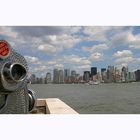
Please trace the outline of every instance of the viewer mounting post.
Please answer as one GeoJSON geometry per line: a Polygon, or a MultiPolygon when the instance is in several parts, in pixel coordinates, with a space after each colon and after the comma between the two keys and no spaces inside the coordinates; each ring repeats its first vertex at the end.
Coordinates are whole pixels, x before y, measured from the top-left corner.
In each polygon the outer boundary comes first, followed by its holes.
{"type": "Polygon", "coordinates": [[[30,113],[30,111],[34,108],[35,102],[34,92],[33,91],[28,89],[27,86],[27,80],[28,66],[26,61],[25,58],[14,50],[7,41],[3,40],[0,40],[0,113],[3,114],[25,114],[30,113]]]}

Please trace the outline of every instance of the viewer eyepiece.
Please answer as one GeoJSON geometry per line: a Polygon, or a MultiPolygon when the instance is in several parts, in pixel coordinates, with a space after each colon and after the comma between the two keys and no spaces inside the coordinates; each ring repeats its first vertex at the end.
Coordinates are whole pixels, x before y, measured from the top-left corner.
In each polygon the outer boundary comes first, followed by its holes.
{"type": "Polygon", "coordinates": [[[3,75],[6,81],[7,80],[9,82],[18,82],[16,83],[23,81],[26,77],[27,73],[26,69],[23,65],[16,63],[10,64],[12,63],[6,63],[4,66],[3,71],[3,75]]]}

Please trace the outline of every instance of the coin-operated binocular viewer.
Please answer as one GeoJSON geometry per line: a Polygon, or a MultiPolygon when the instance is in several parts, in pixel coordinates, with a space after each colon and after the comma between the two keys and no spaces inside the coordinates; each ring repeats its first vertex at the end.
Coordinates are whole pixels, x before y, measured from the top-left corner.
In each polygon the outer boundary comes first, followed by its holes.
{"type": "Polygon", "coordinates": [[[33,91],[28,89],[27,86],[28,81],[27,78],[28,68],[27,63],[24,57],[16,52],[10,45],[7,41],[3,40],[0,40],[0,113],[3,114],[25,114],[30,113],[30,111],[34,108],[35,102],[35,96],[33,91]]]}

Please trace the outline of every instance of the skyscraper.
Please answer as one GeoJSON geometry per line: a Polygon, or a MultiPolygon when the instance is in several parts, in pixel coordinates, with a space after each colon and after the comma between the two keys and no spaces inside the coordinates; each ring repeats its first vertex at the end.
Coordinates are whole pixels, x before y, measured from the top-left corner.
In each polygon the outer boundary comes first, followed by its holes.
{"type": "Polygon", "coordinates": [[[71,81],[70,73],[70,69],[64,69],[64,83],[70,83],[71,81]]]}
{"type": "Polygon", "coordinates": [[[91,67],[91,77],[92,77],[97,74],[97,67],[91,67]]]}
{"type": "Polygon", "coordinates": [[[122,82],[126,82],[128,78],[127,79],[128,71],[128,67],[123,66],[122,69],[122,82]]]}
{"type": "Polygon", "coordinates": [[[137,70],[135,73],[136,77],[136,81],[140,81],[140,70],[137,70]]]}
{"type": "Polygon", "coordinates": [[[102,82],[106,82],[107,77],[106,74],[106,68],[101,68],[101,76],[102,82]]]}
{"type": "Polygon", "coordinates": [[[118,82],[116,83],[121,82],[121,71],[116,67],[115,66],[114,77],[114,82],[118,82]]]}
{"type": "Polygon", "coordinates": [[[101,73],[105,72],[106,70],[106,68],[101,68],[101,73]]]}
{"type": "Polygon", "coordinates": [[[70,69],[64,69],[64,78],[66,78],[70,76],[70,69]]]}
{"type": "Polygon", "coordinates": [[[114,66],[108,66],[107,73],[107,81],[110,82],[114,82],[115,78],[114,80],[114,66]]]}
{"type": "Polygon", "coordinates": [[[74,77],[76,76],[76,71],[74,70],[71,71],[71,76],[74,77]]]}
{"type": "Polygon", "coordinates": [[[63,70],[59,70],[59,83],[63,83],[64,81],[64,79],[63,70]]]}
{"type": "Polygon", "coordinates": [[[70,69],[64,69],[64,82],[67,83],[68,83],[70,76],[70,69]]]}
{"type": "Polygon", "coordinates": [[[46,78],[45,83],[51,83],[51,73],[48,72],[46,75],[46,78]]]}
{"type": "Polygon", "coordinates": [[[85,82],[89,82],[90,78],[90,71],[84,71],[83,79],[85,82]]]}
{"type": "Polygon", "coordinates": [[[128,72],[127,77],[128,82],[131,82],[136,81],[135,77],[135,73],[133,72],[128,72]]]}
{"type": "Polygon", "coordinates": [[[53,72],[53,82],[57,84],[59,83],[59,70],[58,69],[54,69],[53,72]]]}
{"type": "Polygon", "coordinates": [[[71,72],[71,82],[74,83],[76,78],[76,72],[77,71],[73,70],[71,72]]]}
{"type": "Polygon", "coordinates": [[[33,74],[30,76],[30,80],[32,84],[35,84],[36,82],[36,78],[35,74],[33,74]]]}

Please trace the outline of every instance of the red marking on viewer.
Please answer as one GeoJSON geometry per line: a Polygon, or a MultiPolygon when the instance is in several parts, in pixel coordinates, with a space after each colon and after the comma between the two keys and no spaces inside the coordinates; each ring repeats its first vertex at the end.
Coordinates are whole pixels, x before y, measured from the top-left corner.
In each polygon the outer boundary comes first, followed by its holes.
{"type": "Polygon", "coordinates": [[[0,58],[4,58],[8,56],[10,52],[9,45],[6,41],[0,41],[0,58]]]}

